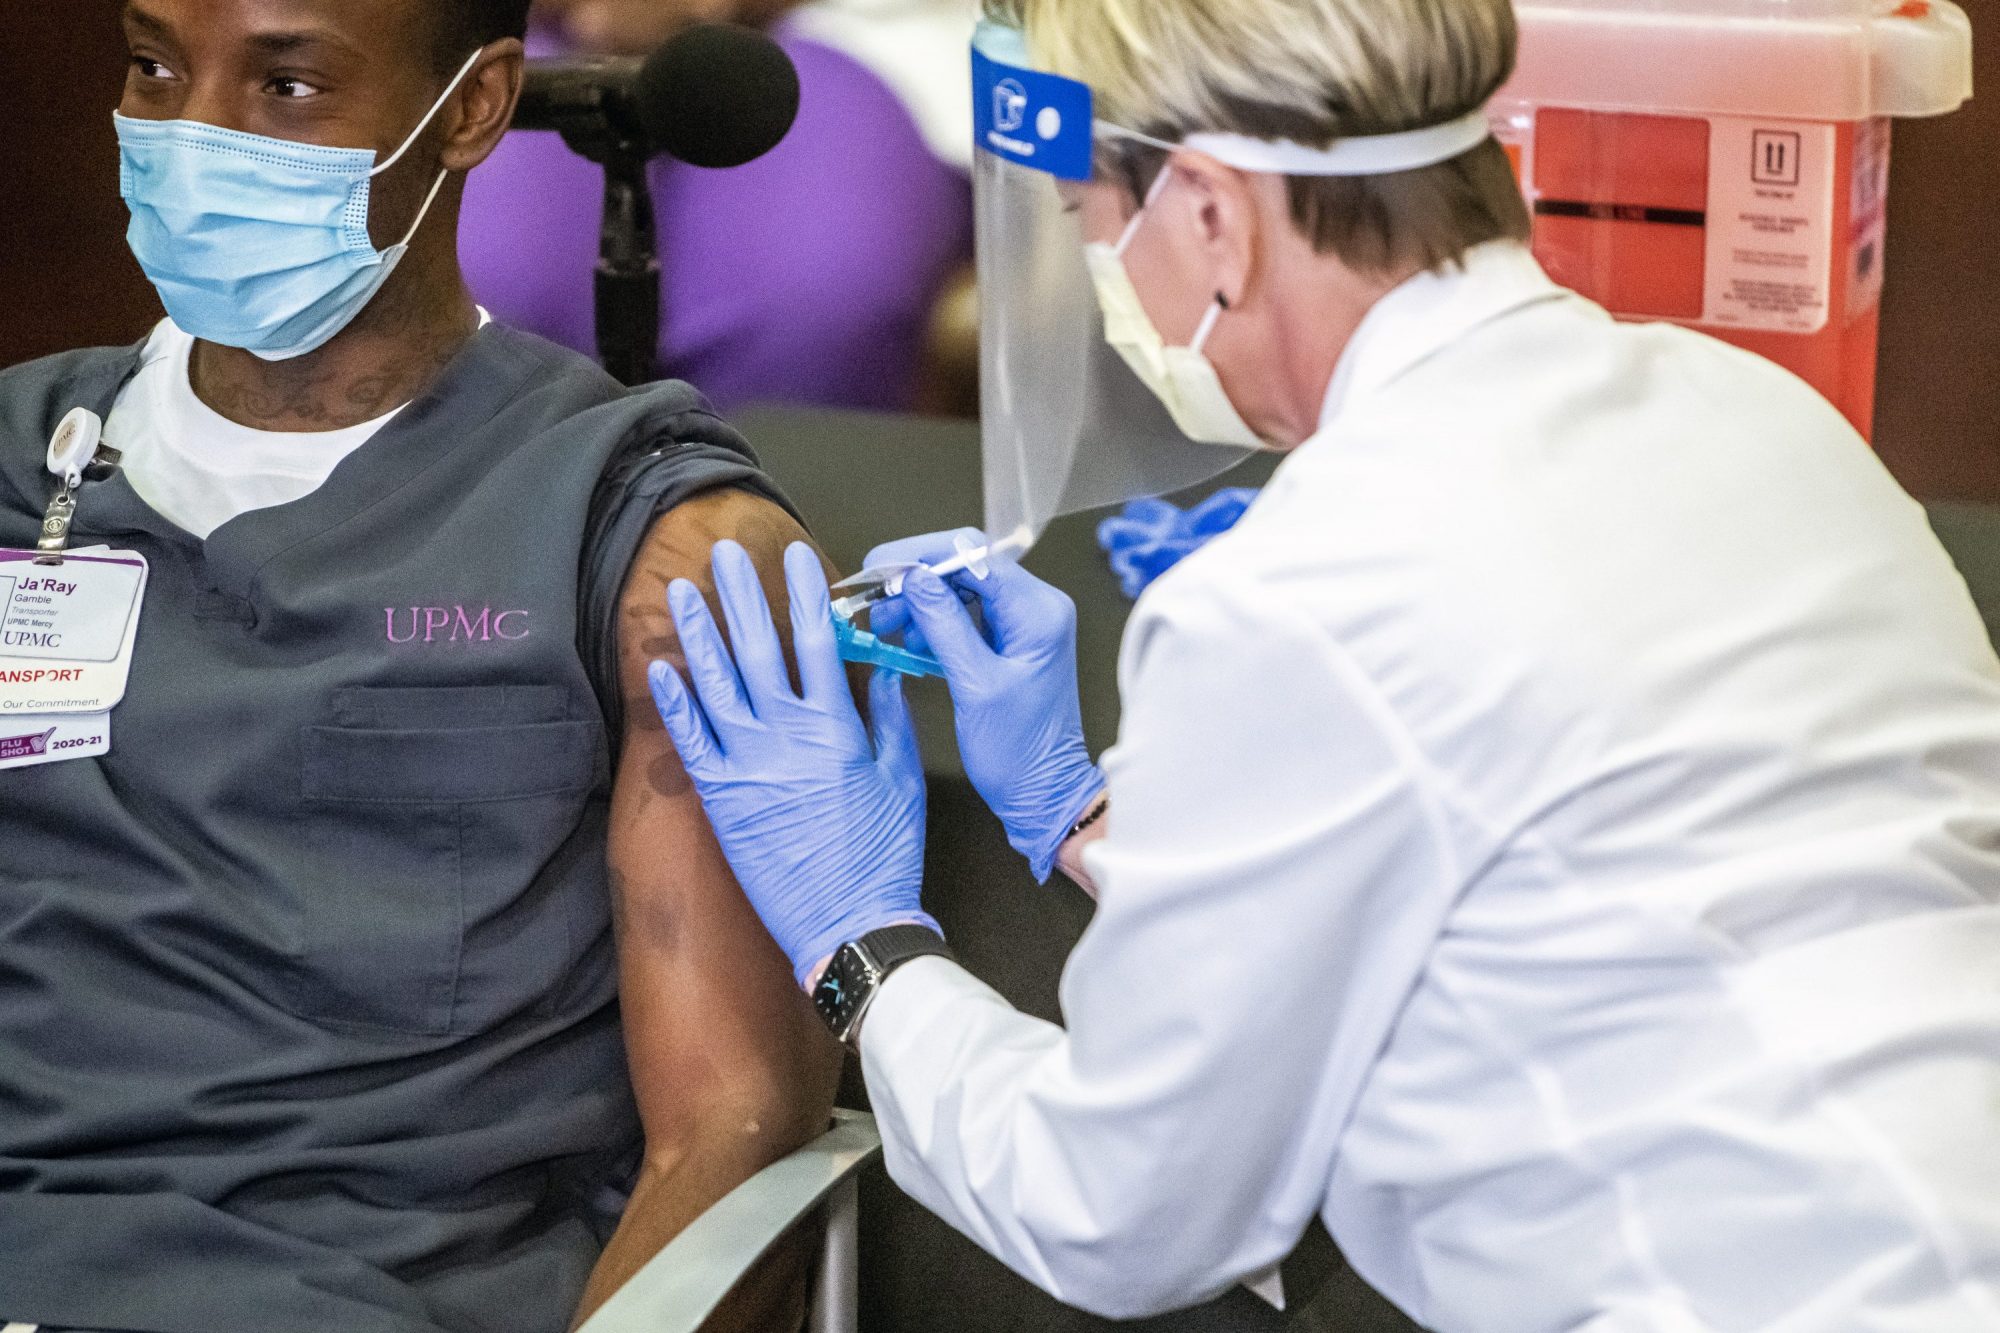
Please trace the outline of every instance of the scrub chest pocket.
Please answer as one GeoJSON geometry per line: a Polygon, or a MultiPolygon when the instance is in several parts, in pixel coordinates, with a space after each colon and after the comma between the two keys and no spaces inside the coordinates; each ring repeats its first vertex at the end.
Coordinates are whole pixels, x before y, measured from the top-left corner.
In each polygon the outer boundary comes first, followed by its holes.
{"type": "Polygon", "coordinates": [[[575,718],[568,692],[556,687],[489,686],[462,688],[352,689],[338,692],[326,723],[301,733],[301,795],[310,874],[296,884],[297,952],[288,987],[294,1012],[327,1025],[429,1037],[476,1032],[550,1004],[594,931],[560,887],[566,877],[534,875],[558,857],[603,853],[587,809],[607,770],[600,722],[575,718]]]}

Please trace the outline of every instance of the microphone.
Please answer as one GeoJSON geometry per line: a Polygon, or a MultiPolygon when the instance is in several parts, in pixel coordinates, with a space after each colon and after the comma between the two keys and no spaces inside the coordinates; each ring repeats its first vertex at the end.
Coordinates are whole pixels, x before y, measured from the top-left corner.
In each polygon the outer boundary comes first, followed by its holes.
{"type": "Polygon", "coordinates": [[[513,128],[557,131],[573,149],[599,163],[614,156],[648,158],[664,154],[698,167],[727,168],[749,163],[776,148],[788,134],[799,112],[800,86],[796,69],[783,49],[761,33],[732,25],[706,24],[686,28],[647,57],[589,57],[530,60],[513,128]]]}
{"type": "Polygon", "coordinates": [[[685,29],[646,58],[588,58],[529,61],[513,128],[557,131],[570,149],[605,168],[606,185],[599,257],[594,278],[598,352],[605,369],[626,386],[648,383],[661,376],[658,354],[662,315],[661,264],[647,164],[663,153],[702,169],[742,166],[772,151],[787,137],[800,109],[800,83],[790,57],[771,39],[747,28],[707,23],[685,29]]]}

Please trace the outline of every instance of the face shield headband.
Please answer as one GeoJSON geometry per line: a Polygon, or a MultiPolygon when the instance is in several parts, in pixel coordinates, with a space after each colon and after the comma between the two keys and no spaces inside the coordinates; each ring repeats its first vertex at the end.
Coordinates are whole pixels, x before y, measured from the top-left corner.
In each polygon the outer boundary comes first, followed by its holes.
{"type": "Polygon", "coordinates": [[[1369,177],[1422,169],[1456,158],[1491,138],[1490,122],[1483,106],[1452,121],[1408,131],[1341,139],[1322,149],[1286,140],[1262,140],[1236,134],[1204,132],[1191,134],[1176,143],[1100,120],[1094,122],[1094,131],[1101,137],[1140,144],[1168,153],[1183,149],[1202,152],[1238,170],[1299,177],[1369,177]]]}

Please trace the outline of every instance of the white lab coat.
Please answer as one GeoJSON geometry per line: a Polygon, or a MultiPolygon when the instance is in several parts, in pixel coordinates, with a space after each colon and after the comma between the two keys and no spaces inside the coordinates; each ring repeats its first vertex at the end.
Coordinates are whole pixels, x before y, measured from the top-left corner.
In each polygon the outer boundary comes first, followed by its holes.
{"type": "Polygon", "coordinates": [[[866,1075],[898,1184],[1046,1291],[1124,1317],[1195,1301],[1282,1258],[1317,1211],[1362,1275],[1439,1333],[1757,1329],[1834,1333],[2000,1330],[2000,668],[1961,580],[1913,504],[1832,408],[1772,364],[1673,326],[1625,326],[1549,282],[1518,246],[1478,250],[1462,273],[1414,279],[1372,312],[1338,367],[1321,432],[1291,457],[1239,527],[1171,572],[1141,600],[1124,645],[1122,737],[1107,759],[1111,833],[1087,857],[1103,903],[1063,978],[1068,1032],[1021,1015],[954,964],[923,959],[887,981],[862,1034],[866,1075]]]}

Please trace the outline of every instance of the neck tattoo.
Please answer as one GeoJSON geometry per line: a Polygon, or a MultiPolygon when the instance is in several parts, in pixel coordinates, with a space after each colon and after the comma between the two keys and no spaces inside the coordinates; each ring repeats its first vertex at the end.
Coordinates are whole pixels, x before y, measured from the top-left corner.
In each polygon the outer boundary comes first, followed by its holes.
{"type": "Polygon", "coordinates": [[[268,362],[238,350],[197,343],[190,369],[192,386],[199,399],[225,418],[250,428],[277,432],[321,432],[343,429],[371,421],[408,403],[432,384],[477,330],[479,317],[461,288],[455,285],[447,299],[426,301],[416,292],[393,282],[355,324],[320,350],[287,362],[268,362]]]}

